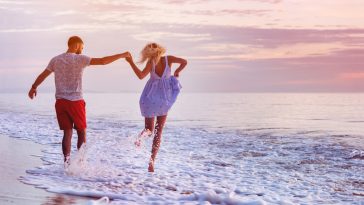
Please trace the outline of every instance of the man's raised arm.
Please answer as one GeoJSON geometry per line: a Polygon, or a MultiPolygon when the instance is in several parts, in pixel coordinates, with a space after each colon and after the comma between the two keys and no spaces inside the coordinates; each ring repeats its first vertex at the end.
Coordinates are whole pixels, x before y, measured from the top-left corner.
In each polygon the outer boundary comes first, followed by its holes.
{"type": "Polygon", "coordinates": [[[101,58],[92,58],[90,62],[90,65],[105,65],[113,62],[121,58],[125,58],[130,56],[130,53],[129,52],[125,52],[123,53],[110,56],[108,56],[101,58]]]}

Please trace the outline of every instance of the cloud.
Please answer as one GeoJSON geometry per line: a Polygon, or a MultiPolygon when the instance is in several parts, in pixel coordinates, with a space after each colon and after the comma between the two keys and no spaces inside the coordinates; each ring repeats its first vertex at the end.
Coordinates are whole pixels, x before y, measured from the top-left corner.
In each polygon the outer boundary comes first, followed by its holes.
{"type": "MultiPolygon", "coordinates": [[[[320,56],[329,55],[333,53],[338,50],[345,49],[345,46],[341,43],[301,43],[299,44],[285,45],[273,48],[263,48],[251,47],[243,45],[240,46],[235,44],[228,46],[224,47],[224,44],[221,44],[219,52],[224,53],[230,52],[230,54],[212,55],[198,56],[194,56],[190,58],[200,60],[227,60],[250,61],[264,59],[282,59],[297,58],[311,56],[320,56]],[[231,54],[232,48],[236,49],[235,54],[231,54]]],[[[212,47],[212,50],[215,51],[217,47],[212,47]]],[[[207,47],[208,50],[211,50],[211,47],[207,47]]]]}
{"type": "Polygon", "coordinates": [[[0,0],[0,5],[25,5],[34,4],[34,2],[28,1],[14,1],[4,0],[0,0]]]}
{"type": "Polygon", "coordinates": [[[327,56],[344,51],[349,52],[351,49],[353,55],[358,53],[358,49],[362,48],[364,41],[364,30],[360,29],[338,30],[318,30],[274,29],[241,28],[221,27],[219,29],[212,27],[204,29],[211,34],[212,41],[205,42],[194,46],[197,50],[203,51],[204,55],[193,56],[194,59],[203,60],[221,60],[225,59],[242,61],[245,60],[272,59],[283,58],[281,59],[306,57],[315,56],[327,56]]]}
{"type": "Polygon", "coordinates": [[[63,11],[59,11],[54,13],[53,16],[64,16],[77,14],[78,12],[74,10],[67,10],[63,11]]]}
{"type": "Polygon", "coordinates": [[[271,11],[273,10],[263,9],[239,9],[241,10],[235,9],[223,9],[221,10],[193,10],[185,11],[184,13],[188,14],[199,15],[209,16],[213,15],[224,16],[228,16],[235,15],[240,16],[253,15],[261,17],[273,12],[271,11]]]}
{"type": "MultiPolygon", "coordinates": [[[[82,36],[87,44],[86,52],[92,55],[103,55],[107,52],[119,52],[119,49],[127,49],[134,53],[147,41],[157,41],[166,46],[169,54],[188,58],[189,64],[186,73],[192,79],[212,78],[211,83],[204,85],[207,89],[236,90],[240,91],[255,90],[328,90],[333,89],[364,90],[363,79],[364,55],[364,25],[362,20],[361,2],[357,1],[336,2],[296,1],[264,0],[233,0],[229,1],[207,0],[167,0],[145,1],[92,0],[78,1],[65,0],[61,1],[0,1],[0,43],[6,50],[1,53],[0,60],[3,64],[0,69],[10,74],[13,69],[21,73],[35,72],[36,65],[29,64],[29,59],[36,59],[41,67],[46,64],[53,53],[64,51],[65,41],[70,33],[76,33],[82,36]],[[220,80],[224,85],[217,84],[216,79],[220,80]],[[35,46],[38,51],[33,53],[35,46]],[[352,81],[357,83],[355,87],[352,81]]],[[[113,83],[104,81],[105,86],[113,83]]]]}
{"type": "Polygon", "coordinates": [[[248,1],[253,2],[258,2],[265,3],[276,4],[281,3],[284,1],[282,0],[240,0],[238,1],[245,2],[250,2],[248,1]]]}
{"type": "Polygon", "coordinates": [[[73,19],[76,24],[85,23],[80,20],[90,21],[95,20],[102,22],[107,22],[116,24],[121,23],[129,23],[156,24],[160,23],[178,25],[200,25],[237,26],[267,28],[324,28],[332,28],[344,26],[346,27],[364,27],[363,21],[357,20],[363,13],[358,9],[363,3],[332,3],[333,5],[323,2],[317,4],[311,0],[306,3],[276,0],[232,0],[227,3],[223,1],[191,0],[187,1],[177,0],[157,0],[152,2],[144,1],[89,0],[85,1],[76,1],[65,0],[57,2],[39,1],[0,1],[0,7],[3,6],[16,12],[16,10],[35,14],[39,24],[49,21],[60,20],[56,18],[77,15],[78,19],[73,19]],[[342,9],[339,16],[335,16],[333,12],[337,7],[342,9]],[[310,10],[312,15],[307,15],[310,10]]]}
{"type": "Polygon", "coordinates": [[[345,73],[340,73],[339,75],[339,79],[340,78],[347,80],[364,80],[364,72],[343,72],[345,73]]]}
{"type": "Polygon", "coordinates": [[[206,43],[199,46],[198,49],[204,51],[216,52],[223,53],[232,53],[230,52],[237,53],[244,53],[252,47],[252,45],[249,45],[237,43],[206,43]]]}
{"type": "Polygon", "coordinates": [[[156,41],[167,38],[176,39],[178,39],[180,41],[188,41],[192,42],[201,41],[211,40],[211,38],[210,34],[206,33],[199,34],[193,33],[183,33],[167,32],[163,32],[159,31],[161,32],[149,32],[137,34],[132,35],[134,39],[144,41],[156,41]]]}
{"type": "MultiPolygon", "coordinates": [[[[179,4],[198,3],[205,3],[209,1],[211,2],[213,0],[164,0],[165,3],[175,4],[179,4]]],[[[284,0],[237,0],[237,2],[255,2],[264,3],[277,4],[282,2],[284,0]]]]}
{"type": "Polygon", "coordinates": [[[101,30],[106,29],[110,31],[114,30],[129,29],[135,28],[135,26],[131,25],[119,25],[119,26],[112,24],[105,24],[96,23],[92,24],[64,24],[55,26],[38,28],[24,28],[4,29],[0,29],[0,33],[17,33],[38,32],[73,32],[82,31],[93,32],[97,32],[101,30]]]}

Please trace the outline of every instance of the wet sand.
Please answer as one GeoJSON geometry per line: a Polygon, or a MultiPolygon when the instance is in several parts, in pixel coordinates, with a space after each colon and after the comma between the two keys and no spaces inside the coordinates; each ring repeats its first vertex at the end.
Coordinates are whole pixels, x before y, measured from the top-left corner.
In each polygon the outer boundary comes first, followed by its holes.
{"type": "Polygon", "coordinates": [[[88,200],[84,198],[58,194],[50,193],[42,189],[36,188],[30,185],[25,184],[19,181],[19,177],[25,175],[26,170],[42,165],[42,162],[40,158],[41,154],[42,145],[37,144],[29,141],[12,138],[0,135],[0,204],[4,205],[13,204],[11,205],[18,204],[36,205],[42,204],[46,205],[71,204],[85,204],[88,200]]]}

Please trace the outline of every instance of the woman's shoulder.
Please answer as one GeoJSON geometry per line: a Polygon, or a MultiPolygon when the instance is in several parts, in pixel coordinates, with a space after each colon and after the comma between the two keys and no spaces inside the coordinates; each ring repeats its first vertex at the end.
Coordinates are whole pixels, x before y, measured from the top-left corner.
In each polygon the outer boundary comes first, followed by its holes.
{"type": "Polygon", "coordinates": [[[163,57],[163,58],[167,58],[168,62],[169,61],[171,60],[175,57],[171,55],[166,55],[164,56],[163,57]]]}

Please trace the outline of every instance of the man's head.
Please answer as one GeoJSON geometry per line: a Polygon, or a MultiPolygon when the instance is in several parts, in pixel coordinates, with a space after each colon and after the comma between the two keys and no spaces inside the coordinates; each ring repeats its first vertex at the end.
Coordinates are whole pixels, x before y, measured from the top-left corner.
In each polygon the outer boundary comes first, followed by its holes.
{"type": "Polygon", "coordinates": [[[78,36],[71,36],[68,41],[68,46],[69,50],[70,50],[76,53],[77,54],[81,54],[83,49],[84,44],[83,43],[82,39],[78,36]]]}

